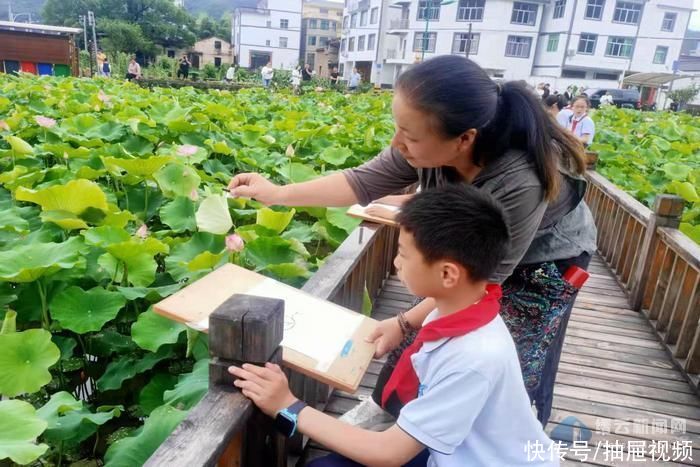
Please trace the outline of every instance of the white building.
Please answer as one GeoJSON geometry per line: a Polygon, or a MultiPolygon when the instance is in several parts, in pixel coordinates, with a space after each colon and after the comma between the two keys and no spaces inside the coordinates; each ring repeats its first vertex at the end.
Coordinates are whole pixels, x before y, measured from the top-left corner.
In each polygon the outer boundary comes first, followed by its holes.
{"type": "Polygon", "coordinates": [[[232,38],[238,63],[241,67],[252,68],[259,68],[263,66],[271,59],[274,68],[281,69],[291,69],[299,63],[299,53],[301,29],[302,5],[302,0],[256,0],[248,2],[238,2],[246,6],[237,6],[234,10],[232,25],[232,38]]]}
{"type": "Polygon", "coordinates": [[[341,47],[341,60],[346,77],[351,66],[357,66],[365,79],[379,85],[391,85],[402,69],[425,58],[447,54],[464,55],[477,62],[494,78],[525,79],[533,83],[546,80],[555,88],[563,89],[569,84],[617,87],[623,75],[639,72],[671,72],[674,60],[678,58],[692,8],[692,0],[488,0],[458,0],[444,6],[437,0],[348,0],[344,11],[341,47]]]}

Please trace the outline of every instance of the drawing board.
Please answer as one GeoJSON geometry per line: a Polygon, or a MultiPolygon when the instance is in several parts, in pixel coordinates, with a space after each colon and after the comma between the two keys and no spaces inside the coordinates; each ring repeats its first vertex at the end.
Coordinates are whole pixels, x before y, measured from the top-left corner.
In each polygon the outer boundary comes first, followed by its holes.
{"type": "Polygon", "coordinates": [[[364,207],[359,204],[355,204],[348,209],[347,214],[354,217],[373,222],[392,226],[396,226],[397,224],[394,220],[368,214],[367,209],[371,207],[380,207],[391,211],[397,213],[400,211],[400,207],[398,206],[374,202],[364,207]]]}
{"type": "Polygon", "coordinates": [[[341,390],[355,392],[374,354],[375,345],[365,342],[365,337],[371,333],[376,325],[376,321],[330,302],[322,300],[295,288],[232,264],[227,264],[153,306],[155,312],[201,331],[208,332],[208,316],[228,298],[237,293],[263,297],[284,299],[285,303],[283,350],[283,360],[285,365],[341,390]]]}

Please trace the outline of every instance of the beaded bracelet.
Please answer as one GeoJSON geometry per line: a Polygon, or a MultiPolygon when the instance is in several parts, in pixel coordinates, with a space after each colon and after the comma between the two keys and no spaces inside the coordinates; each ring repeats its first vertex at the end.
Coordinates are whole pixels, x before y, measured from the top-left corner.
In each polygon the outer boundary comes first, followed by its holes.
{"type": "Polygon", "coordinates": [[[405,335],[409,334],[413,329],[413,328],[406,318],[405,313],[401,311],[397,315],[397,319],[402,332],[405,335]]]}

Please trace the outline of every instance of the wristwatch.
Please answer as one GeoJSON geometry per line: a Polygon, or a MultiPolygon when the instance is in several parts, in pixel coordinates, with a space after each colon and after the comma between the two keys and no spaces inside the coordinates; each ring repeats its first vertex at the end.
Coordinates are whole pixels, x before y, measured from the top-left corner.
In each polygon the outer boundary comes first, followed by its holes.
{"type": "Polygon", "coordinates": [[[304,402],[299,400],[288,407],[279,411],[275,418],[275,425],[277,430],[289,438],[295,434],[297,427],[298,414],[308,405],[304,402]]]}

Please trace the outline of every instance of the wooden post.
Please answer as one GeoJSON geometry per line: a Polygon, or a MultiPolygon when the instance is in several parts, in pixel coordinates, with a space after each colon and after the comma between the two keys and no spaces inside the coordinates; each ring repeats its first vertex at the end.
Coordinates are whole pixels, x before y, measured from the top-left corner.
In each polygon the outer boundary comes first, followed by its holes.
{"type": "Polygon", "coordinates": [[[672,195],[657,195],[652,213],[647,224],[644,238],[641,249],[638,253],[641,259],[637,263],[633,278],[634,287],[631,291],[630,298],[632,309],[639,311],[641,310],[642,302],[647,285],[654,256],[657,246],[658,238],[656,231],[658,227],[678,228],[680,221],[684,205],[684,200],[678,196],[672,195]]]}
{"type": "MultiPolygon", "coordinates": [[[[263,365],[267,362],[281,363],[282,353],[280,346],[283,337],[284,319],[284,304],[282,300],[244,295],[234,295],[218,307],[209,318],[209,345],[212,358],[210,365],[210,385],[220,384],[232,386],[234,378],[227,370],[229,366],[245,363],[263,365]]],[[[242,466],[263,465],[273,467],[286,466],[285,437],[275,431],[273,420],[256,409],[247,424],[243,439],[242,466]]],[[[219,465],[235,465],[237,455],[234,450],[226,450],[233,458],[220,460],[219,465]]]]}

